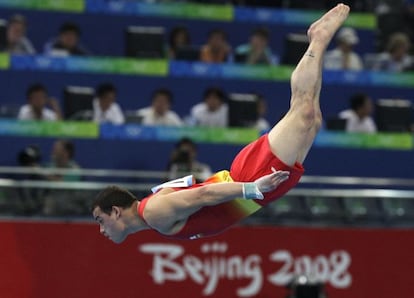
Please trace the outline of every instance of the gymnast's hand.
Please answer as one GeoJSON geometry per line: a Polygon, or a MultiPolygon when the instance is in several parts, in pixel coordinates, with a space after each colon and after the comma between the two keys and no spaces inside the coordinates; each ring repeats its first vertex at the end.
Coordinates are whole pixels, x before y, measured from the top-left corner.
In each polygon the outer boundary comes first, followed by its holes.
{"type": "Polygon", "coordinates": [[[272,173],[261,177],[261,178],[258,179],[254,181],[257,186],[258,190],[262,193],[273,191],[275,189],[283,182],[287,180],[289,177],[290,172],[286,171],[279,171],[275,169],[272,166],[272,173]]]}
{"type": "Polygon", "coordinates": [[[272,173],[261,177],[253,182],[243,184],[243,197],[246,199],[257,199],[261,200],[265,198],[263,194],[264,193],[272,191],[278,187],[282,182],[286,181],[289,177],[289,171],[277,171],[272,166],[272,173]]]}

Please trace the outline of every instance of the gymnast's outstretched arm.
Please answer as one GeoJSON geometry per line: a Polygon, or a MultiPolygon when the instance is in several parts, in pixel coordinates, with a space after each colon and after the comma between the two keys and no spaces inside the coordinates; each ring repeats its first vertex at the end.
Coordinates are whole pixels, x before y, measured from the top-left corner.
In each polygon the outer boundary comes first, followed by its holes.
{"type": "Polygon", "coordinates": [[[289,172],[285,171],[278,171],[274,170],[273,173],[264,176],[258,179],[254,182],[228,182],[207,184],[201,187],[164,194],[160,193],[157,200],[153,200],[149,211],[146,207],[146,218],[160,222],[171,221],[172,217],[176,221],[185,219],[203,207],[215,205],[229,201],[238,198],[243,197],[246,199],[263,199],[262,193],[271,191],[276,188],[289,177],[289,172]]]}

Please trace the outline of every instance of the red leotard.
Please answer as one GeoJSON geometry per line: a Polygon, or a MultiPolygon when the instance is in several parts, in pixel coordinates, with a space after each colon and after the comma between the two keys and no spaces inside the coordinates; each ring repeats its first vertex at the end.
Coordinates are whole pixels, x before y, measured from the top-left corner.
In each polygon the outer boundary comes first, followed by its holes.
{"type": "MultiPolygon", "coordinates": [[[[177,192],[183,189],[194,188],[211,183],[236,181],[245,182],[250,182],[270,173],[271,173],[271,166],[278,170],[286,170],[290,172],[289,179],[281,184],[273,191],[268,193],[264,193],[264,200],[255,200],[237,199],[217,205],[204,207],[189,217],[184,226],[179,232],[169,237],[181,239],[194,239],[217,234],[237,223],[244,218],[259,210],[263,206],[279,198],[292,188],[297,184],[304,171],[303,167],[298,163],[292,167],[284,164],[271,152],[266,134],[256,141],[248,145],[240,151],[234,160],[230,172],[222,171],[217,173],[202,183],[185,188],[176,189],[177,192]]],[[[138,206],[138,213],[145,222],[143,212],[146,204],[152,195],[143,199],[138,206]]]]}

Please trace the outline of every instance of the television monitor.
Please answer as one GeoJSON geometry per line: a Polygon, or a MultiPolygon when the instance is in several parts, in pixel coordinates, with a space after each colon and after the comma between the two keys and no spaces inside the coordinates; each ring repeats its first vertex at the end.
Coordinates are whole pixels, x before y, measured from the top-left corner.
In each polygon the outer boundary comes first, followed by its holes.
{"type": "Polygon", "coordinates": [[[410,126],[413,121],[413,110],[411,101],[403,99],[380,99],[376,102],[375,109],[375,118],[378,130],[380,131],[397,132],[404,132],[410,130],[410,126]]]}
{"type": "Polygon", "coordinates": [[[285,38],[285,49],[282,61],[283,64],[296,65],[300,60],[306,51],[309,44],[308,38],[306,34],[288,33],[285,38]]]}
{"type": "Polygon", "coordinates": [[[3,19],[0,19],[0,51],[5,51],[7,47],[7,21],[3,19]]]}
{"type": "Polygon", "coordinates": [[[327,130],[334,131],[344,131],[346,128],[346,123],[347,121],[348,120],[335,117],[333,118],[329,118],[325,121],[326,127],[327,130]]]}
{"type": "Polygon", "coordinates": [[[125,52],[126,56],[130,57],[143,58],[165,58],[165,44],[164,39],[165,31],[164,27],[131,26],[128,26],[125,31],[125,52]]]}
{"type": "Polygon", "coordinates": [[[200,60],[200,47],[194,46],[182,46],[184,47],[179,47],[176,51],[175,59],[178,60],[196,61],[200,60]]]}
{"type": "Polygon", "coordinates": [[[253,126],[256,122],[258,118],[258,96],[255,94],[231,93],[233,94],[229,94],[228,100],[229,114],[229,126],[234,127],[248,127],[253,126]]]}
{"type": "Polygon", "coordinates": [[[70,120],[92,120],[93,100],[95,96],[94,88],[90,87],[78,86],[67,86],[64,90],[64,118],[70,120]]]}

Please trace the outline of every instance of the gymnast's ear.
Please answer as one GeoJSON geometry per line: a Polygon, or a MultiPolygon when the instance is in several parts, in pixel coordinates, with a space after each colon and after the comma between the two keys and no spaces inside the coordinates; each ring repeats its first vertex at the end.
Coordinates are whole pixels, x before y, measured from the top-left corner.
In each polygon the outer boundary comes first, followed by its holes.
{"type": "Polygon", "coordinates": [[[118,206],[112,206],[112,212],[117,220],[118,219],[121,217],[121,208],[118,206]]]}

